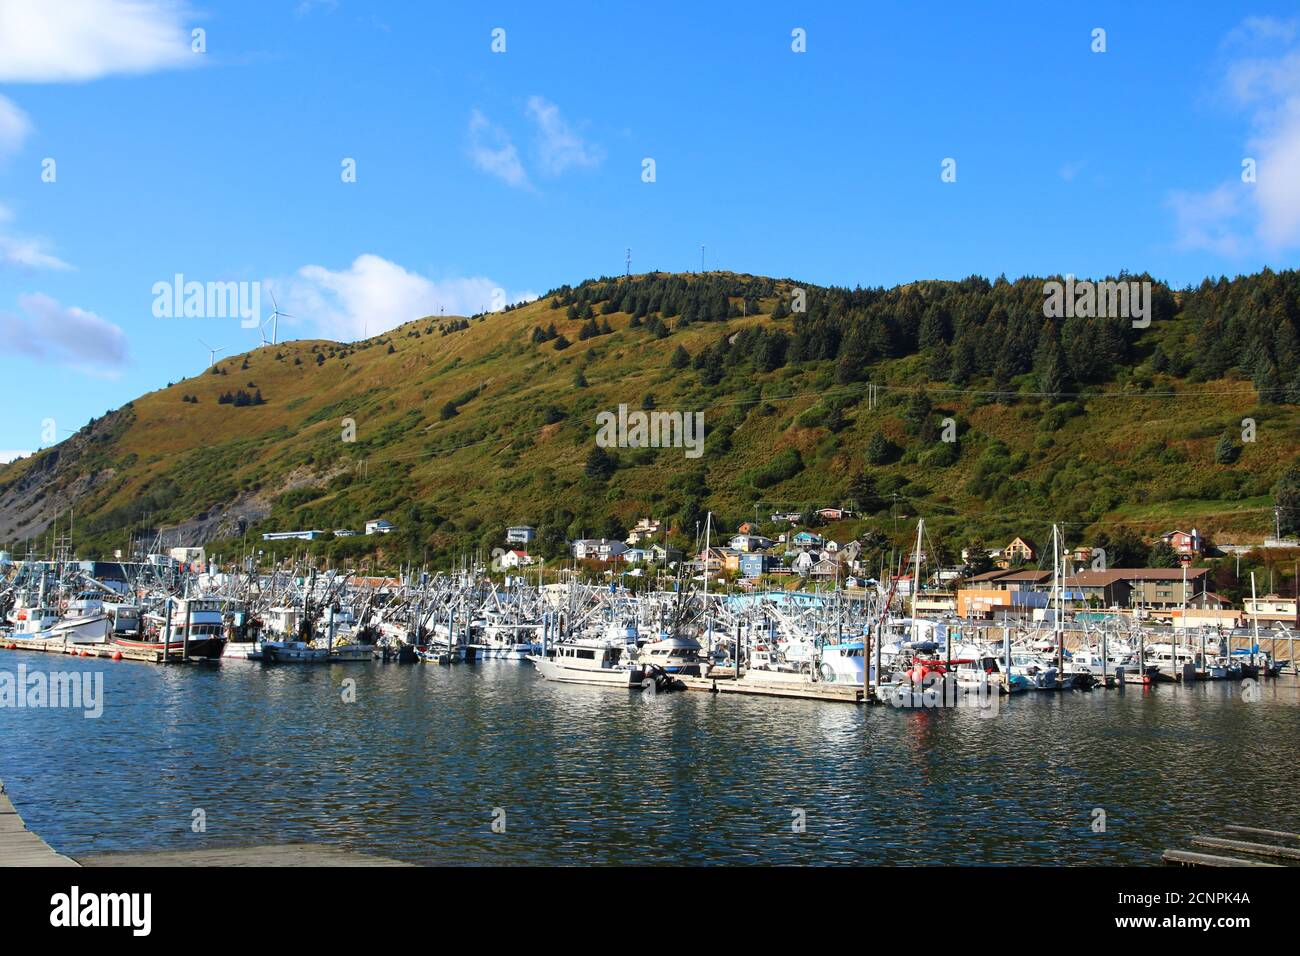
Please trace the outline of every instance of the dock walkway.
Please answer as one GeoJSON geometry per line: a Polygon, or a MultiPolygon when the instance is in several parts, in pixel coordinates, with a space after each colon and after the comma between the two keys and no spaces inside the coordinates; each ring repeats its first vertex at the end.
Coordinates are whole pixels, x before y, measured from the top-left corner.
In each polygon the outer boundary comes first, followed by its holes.
{"type": "Polygon", "coordinates": [[[0,866],[79,866],[75,861],[54,851],[38,835],[29,831],[0,782],[0,866]]]}
{"type": "Polygon", "coordinates": [[[36,834],[28,829],[0,782],[0,867],[282,867],[305,866],[344,867],[411,866],[400,861],[361,853],[344,848],[315,844],[288,844],[251,847],[209,848],[185,850],[130,852],[89,855],[77,860],[58,854],[36,834]]]}

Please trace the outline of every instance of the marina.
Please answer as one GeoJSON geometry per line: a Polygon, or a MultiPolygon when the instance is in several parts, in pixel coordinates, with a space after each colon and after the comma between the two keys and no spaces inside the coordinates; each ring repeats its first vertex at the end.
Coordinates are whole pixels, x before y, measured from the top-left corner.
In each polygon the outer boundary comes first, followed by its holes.
{"type": "Polygon", "coordinates": [[[1229,681],[1155,685],[1107,692],[1011,695],[990,720],[976,710],[847,706],[814,700],[739,694],[636,692],[546,681],[526,666],[499,660],[447,667],[369,663],[286,668],[247,662],[162,667],[16,652],[0,663],[105,672],[105,710],[97,721],[69,709],[0,710],[0,771],[28,827],[65,857],[229,849],[309,843],[411,863],[899,863],[1158,864],[1164,851],[1233,822],[1290,825],[1300,770],[1286,756],[1300,726],[1300,689],[1289,674],[1263,684],[1259,700],[1247,701],[1229,681]],[[505,813],[506,832],[491,829],[497,809],[505,813]],[[203,810],[206,830],[194,832],[194,810],[203,810]],[[1105,832],[1093,831],[1098,808],[1105,812],[1105,832]],[[793,831],[797,810],[807,819],[804,833],[793,831]]]}
{"type": "Polygon", "coordinates": [[[1293,631],[1284,626],[1180,629],[1136,615],[1080,613],[1065,608],[1064,568],[1053,569],[1045,614],[978,618],[919,611],[920,594],[900,595],[897,576],[853,593],[842,587],[738,592],[680,572],[649,589],[590,580],[573,569],[498,577],[470,561],[451,571],[405,568],[385,578],[291,562],[266,572],[214,562],[209,570],[172,568],[162,557],[94,569],[66,557],[11,566],[0,600],[9,627],[0,633],[0,672],[20,675],[0,689],[1,773],[21,786],[25,817],[50,844],[21,829],[25,854],[94,866],[230,866],[629,862],[1105,863],[1194,866],[1293,865],[1291,844],[1224,829],[1223,805],[1242,823],[1283,820],[1298,770],[1280,761],[1300,725],[1293,631]],[[49,688],[103,679],[95,714],[13,700],[33,673],[47,675],[49,688]],[[1265,764],[1272,769],[1267,788],[1240,792],[1231,774],[1265,764]],[[912,824],[940,836],[927,850],[908,843],[912,824]],[[88,763],[97,769],[80,787],[69,775],[88,763]],[[33,767],[14,758],[40,751],[33,767]]]}

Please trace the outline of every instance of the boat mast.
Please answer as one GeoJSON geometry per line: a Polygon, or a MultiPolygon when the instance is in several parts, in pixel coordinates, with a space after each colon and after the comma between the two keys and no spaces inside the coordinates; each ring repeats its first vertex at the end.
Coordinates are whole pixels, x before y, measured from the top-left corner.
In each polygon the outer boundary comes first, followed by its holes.
{"type": "Polygon", "coordinates": [[[709,568],[709,558],[711,535],[711,522],[712,514],[710,510],[706,517],[706,530],[702,566],[704,580],[703,585],[703,593],[706,633],[708,644],[707,650],[711,655],[713,647],[713,643],[710,608],[708,598],[709,568]]]}
{"type": "Polygon", "coordinates": [[[1054,582],[1053,589],[1056,601],[1056,608],[1053,617],[1053,629],[1055,633],[1058,655],[1058,680],[1064,677],[1064,638],[1061,618],[1063,610],[1063,557],[1058,524],[1053,523],[1053,553],[1054,565],[1053,572],[1054,582]]]}
{"type": "Polygon", "coordinates": [[[914,569],[911,598],[912,634],[913,640],[919,640],[919,625],[917,619],[917,605],[920,587],[920,560],[924,526],[924,518],[918,518],[917,538],[914,550],[914,569]]]}

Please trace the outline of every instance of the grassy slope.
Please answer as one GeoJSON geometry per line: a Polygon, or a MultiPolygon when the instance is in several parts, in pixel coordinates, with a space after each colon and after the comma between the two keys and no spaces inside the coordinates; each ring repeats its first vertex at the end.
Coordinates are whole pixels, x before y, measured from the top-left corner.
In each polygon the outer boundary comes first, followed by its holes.
{"type": "MultiPolygon", "coordinates": [[[[630,524],[637,515],[676,508],[685,492],[673,480],[707,468],[708,506],[734,521],[753,516],[754,501],[790,507],[839,503],[872,435],[879,428],[907,450],[899,463],[877,470],[910,498],[899,510],[932,515],[947,526],[999,536],[1023,530],[1041,537],[1043,519],[1075,517],[1079,502],[1106,499],[1105,521],[1123,521],[1151,532],[1193,523],[1225,540],[1258,536],[1271,526],[1266,489],[1295,454],[1300,414],[1290,405],[1260,411],[1246,382],[1199,383],[1170,398],[1093,398],[1058,428],[1042,430],[1040,403],[984,404],[977,396],[931,391],[937,411],[960,420],[963,452],[955,466],[935,470],[919,464],[900,419],[907,392],[889,392],[875,411],[863,401],[847,410],[848,424],[837,436],[793,423],[833,381],[830,363],[813,363],[764,375],[732,374],[715,390],[702,389],[695,370],[670,371],[667,359],[680,343],[693,355],[727,331],[772,321],[767,315],[697,324],[657,341],[618,312],[607,317],[615,333],[578,342],[578,325],[543,300],[442,336],[424,332],[446,318],[413,321],[360,347],[310,340],[265,347],[218,362],[225,375],[200,374],[132,402],[133,419],[117,440],[97,449],[98,464],[110,463],[110,477],[77,504],[78,521],[114,525],[110,516],[168,476],[180,487],[160,517],[174,523],[248,493],[267,501],[296,482],[317,482],[324,494],[295,516],[321,527],[356,526],[371,516],[398,517],[413,499],[470,528],[537,519],[551,505],[618,515],[630,524]],[[755,380],[775,412],[742,405],[730,453],[690,461],[674,450],[621,455],[625,464],[606,488],[581,477],[593,441],[595,412],[654,395],[659,408],[701,408],[713,424],[749,395],[755,380]],[[1004,441],[1021,466],[994,496],[972,494],[963,487],[988,439],[1004,441]],[[809,466],[786,482],[760,491],[742,485],[737,476],[789,446],[798,449],[809,466]],[[1221,429],[1249,414],[1257,418],[1261,436],[1232,467],[1213,464],[1213,450],[1221,429]],[[268,404],[241,408],[218,404],[218,395],[251,384],[260,389],[268,404]],[[564,351],[530,343],[530,331],[552,322],[574,344],[564,351]],[[366,475],[345,487],[325,481],[355,468],[367,459],[366,475]],[[544,426],[540,411],[555,404],[571,412],[564,422],[544,426]],[[454,418],[441,420],[440,408],[478,388],[454,418]],[[344,416],[356,419],[358,442],[340,441],[344,416]],[[1235,475],[1236,490],[1203,492],[1225,474],[1235,475]],[[589,385],[576,390],[572,380],[581,367],[589,385]],[[1192,394],[1234,388],[1235,396],[1192,394]],[[333,355],[318,366],[314,349],[333,355]],[[1049,491],[1040,484],[1055,474],[1058,482],[1049,491]],[[181,402],[184,393],[198,396],[198,405],[181,402]]],[[[924,384],[923,361],[913,357],[884,363],[872,378],[908,387],[924,384]]],[[[0,471],[0,484],[9,485],[37,465],[39,455],[0,471]]],[[[88,544],[122,540],[121,528],[101,527],[88,544]]],[[[1107,391],[1137,390],[1121,376],[1107,391]]],[[[1157,376],[1154,392],[1172,384],[1157,376]]]]}

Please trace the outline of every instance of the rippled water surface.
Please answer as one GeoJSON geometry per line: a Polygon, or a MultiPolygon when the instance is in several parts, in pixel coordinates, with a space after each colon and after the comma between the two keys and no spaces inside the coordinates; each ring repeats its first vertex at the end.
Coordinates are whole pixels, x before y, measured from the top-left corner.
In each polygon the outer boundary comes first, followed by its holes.
{"type": "Polygon", "coordinates": [[[547,684],[527,665],[491,662],[448,668],[375,664],[269,668],[245,662],[165,667],[14,652],[0,657],[0,671],[59,669],[103,672],[106,710],[99,720],[68,710],[0,709],[0,776],[30,828],[65,854],[307,841],[329,843],[419,863],[609,864],[614,863],[1149,863],[1192,832],[1231,822],[1294,828],[1300,821],[1300,696],[1292,678],[1266,683],[1259,702],[1243,702],[1239,686],[1225,684],[1016,696],[991,719],[966,711],[901,712],[888,708],[691,693],[657,695],[547,684]],[[206,833],[191,832],[195,809],[206,814],[206,833]],[[491,830],[495,807],[505,811],[505,833],[491,830]],[[1105,810],[1105,833],[1093,833],[1094,809],[1105,810]],[[355,703],[344,702],[349,677],[355,681],[355,703]]]}

